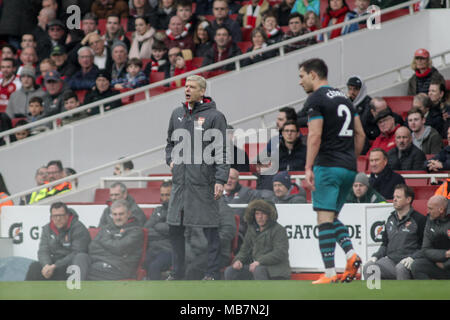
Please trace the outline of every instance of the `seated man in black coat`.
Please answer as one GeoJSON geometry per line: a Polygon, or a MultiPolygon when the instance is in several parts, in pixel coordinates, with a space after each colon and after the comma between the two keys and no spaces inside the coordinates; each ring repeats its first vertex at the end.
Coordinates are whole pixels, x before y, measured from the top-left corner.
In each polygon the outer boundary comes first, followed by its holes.
{"type": "Polygon", "coordinates": [[[395,133],[395,139],[396,147],[388,151],[388,162],[391,169],[396,170],[424,170],[424,162],[426,159],[424,152],[415,146],[412,142],[412,136],[410,130],[406,127],[399,127],[395,133]]]}
{"type": "Polygon", "coordinates": [[[396,185],[401,184],[405,184],[404,178],[400,175],[392,170],[388,164],[388,157],[386,151],[380,148],[372,149],[369,155],[369,166],[371,173],[369,181],[370,185],[377,191],[387,200],[393,199],[393,195],[396,185]]]}

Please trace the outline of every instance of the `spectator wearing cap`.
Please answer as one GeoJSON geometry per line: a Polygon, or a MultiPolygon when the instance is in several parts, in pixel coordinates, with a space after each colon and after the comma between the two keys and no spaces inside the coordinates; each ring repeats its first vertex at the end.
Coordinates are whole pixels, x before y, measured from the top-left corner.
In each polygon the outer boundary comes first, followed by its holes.
{"type": "Polygon", "coordinates": [[[390,166],[393,170],[424,170],[424,162],[426,161],[426,157],[423,151],[415,146],[412,142],[412,135],[410,130],[406,127],[402,126],[403,127],[399,127],[395,133],[395,141],[396,147],[392,149],[388,152],[388,162],[390,166]]]}
{"type": "Polygon", "coordinates": [[[375,139],[369,151],[375,148],[381,148],[387,152],[395,147],[395,133],[400,126],[401,125],[396,124],[391,110],[386,109],[377,114],[375,121],[380,131],[380,135],[375,139]]]}
{"type": "Polygon", "coordinates": [[[46,94],[35,82],[36,78],[35,69],[31,66],[26,66],[22,68],[20,75],[20,81],[22,85],[20,89],[15,91],[10,97],[6,111],[7,115],[11,118],[21,117],[25,117],[27,113],[27,109],[29,102],[31,98],[36,96],[41,98],[46,94]]]}
{"type": "Polygon", "coordinates": [[[77,68],[71,63],[69,62],[65,47],[63,45],[59,45],[54,47],[50,55],[50,59],[54,62],[60,75],[65,78],[69,78],[74,74],[77,72],[77,68]]]}
{"type": "Polygon", "coordinates": [[[385,203],[386,201],[383,196],[379,193],[370,185],[368,176],[363,172],[361,172],[356,175],[352,188],[352,191],[347,195],[346,203],[385,203]]]}
{"type": "Polygon", "coordinates": [[[103,37],[107,46],[112,48],[114,42],[118,41],[122,41],[126,46],[127,52],[130,48],[130,41],[126,36],[125,32],[123,28],[120,24],[120,17],[117,15],[112,14],[107,17],[106,27],[106,31],[103,37]]]}
{"type": "Polygon", "coordinates": [[[387,152],[380,148],[373,148],[369,153],[369,167],[371,174],[369,180],[370,185],[386,199],[389,200],[393,199],[394,190],[396,185],[401,184],[405,184],[404,178],[399,174],[393,171],[390,167],[388,163],[388,157],[387,152]]]}
{"type": "MultiPolygon", "coordinates": [[[[112,90],[111,85],[111,77],[110,72],[104,69],[100,69],[98,73],[95,81],[95,85],[92,90],[88,91],[84,99],[84,105],[104,99],[105,99],[118,94],[120,92],[112,90]]],[[[121,106],[121,100],[120,99],[107,103],[105,106],[105,110],[110,110],[121,106]]],[[[88,113],[91,115],[99,114],[99,107],[94,108],[88,109],[88,113]]]]}
{"type": "Polygon", "coordinates": [[[430,57],[430,52],[422,48],[415,51],[413,60],[411,64],[411,67],[415,73],[408,81],[408,90],[407,94],[412,96],[421,93],[428,93],[429,87],[432,80],[441,82],[445,83],[444,77],[440,74],[438,70],[432,66],[432,61],[430,57]]]}
{"type": "Polygon", "coordinates": [[[81,70],[75,73],[67,82],[72,90],[88,90],[92,88],[95,84],[95,82],[99,69],[94,63],[94,58],[95,52],[89,47],[83,47],[78,50],[78,61],[81,67],[81,70]]]}
{"type": "Polygon", "coordinates": [[[277,204],[302,203],[306,203],[306,194],[305,190],[301,187],[299,187],[292,184],[291,179],[287,171],[283,171],[276,174],[273,178],[273,189],[274,195],[273,202],[277,204]],[[293,193],[295,188],[297,187],[299,193],[293,193]]]}
{"type": "Polygon", "coordinates": [[[45,116],[49,116],[57,114],[63,111],[64,102],[62,96],[64,92],[68,89],[61,77],[58,71],[50,71],[44,74],[44,86],[46,90],[46,93],[43,98],[44,102],[44,112],[45,116]]]}
{"type": "Polygon", "coordinates": [[[404,121],[402,117],[396,113],[392,112],[391,108],[387,105],[386,101],[381,97],[373,97],[370,103],[370,112],[366,114],[366,119],[364,119],[364,128],[366,136],[369,140],[374,140],[380,135],[380,131],[377,124],[375,120],[377,116],[381,111],[386,110],[390,110],[394,118],[396,124],[403,125],[404,121]]]}
{"type": "Polygon", "coordinates": [[[66,32],[65,25],[59,20],[51,20],[47,25],[46,29],[47,33],[47,37],[42,40],[43,41],[38,42],[37,52],[44,58],[48,58],[50,55],[53,48],[58,45],[64,45],[66,40],[66,32]]]}
{"type": "Polygon", "coordinates": [[[115,41],[111,48],[113,64],[112,62],[111,80],[115,80],[126,77],[126,68],[128,57],[128,52],[127,47],[125,43],[120,41],[115,41]]]}

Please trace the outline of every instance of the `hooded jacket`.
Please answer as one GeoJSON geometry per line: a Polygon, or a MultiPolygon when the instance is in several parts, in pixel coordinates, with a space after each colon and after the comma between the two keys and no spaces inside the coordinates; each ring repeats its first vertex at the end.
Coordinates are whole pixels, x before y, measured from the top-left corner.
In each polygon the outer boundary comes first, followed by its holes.
{"type": "Polygon", "coordinates": [[[33,97],[37,96],[43,98],[45,93],[41,88],[37,87],[32,88],[31,90],[27,90],[23,87],[11,94],[6,111],[6,112],[11,119],[18,117],[22,117],[28,115],[28,108],[29,100],[33,97]]]}
{"type": "Polygon", "coordinates": [[[415,133],[412,134],[413,140],[413,144],[423,151],[426,154],[436,154],[440,152],[442,148],[442,138],[438,132],[433,128],[429,126],[425,126],[425,130],[423,134],[420,138],[416,138],[415,133]]]}
{"type": "Polygon", "coordinates": [[[445,257],[445,253],[449,250],[450,246],[450,214],[447,213],[443,218],[431,220],[429,215],[426,222],[423,241],[422,248],[422,253],[425,257],[433,262],[443,262],[445,270],[450,271],[450,259],[445,257]]]}
{"type": "Polygon", "coordinates": [[[172,178],[173,186],[169,206],[167,221],[170,225],[180,225],[196,227],[218,227],[219,215],[219,208],[218,201],[214,199],[214,190],[215,184],[225,184],[228,180],[230,166],[227,162],[226,132],[227,124],[225,116],[217,110],[215,102],[210,97],[203,97],[202,101],[195,103],[192,110],[185,104],[173,110],[169,123],[166,149],[166,162],[169,166],[173,161],[172,178]],[[213,143],[206,138],[204,134],[211,134],[222,141],[216,141],[217,145],[215,149],[213,143]],[[203,155],[200,159],[195,158],[195,154],[204,155],[211,155],[212,164],[206,163],[203,155]],[[177,157],[173,157],[172,150],[177,157]]]}
{"type": "Polygon", "coordinates": [[[66,227],[61,230],[57,229],[52,221],[43,227],[41,238],[38,251],[38,259],[43,268],[47,264],[55,264],[57,268],[63,268],[71,264],[74,257],[79,253],[88,253],[88,247],[91,238],[87,229],[82,222],[80,222],[77,214],[74,210],[69,208],[69,220],[66,227]]]}
{"type": "Polygon", "coordinates": [[[109,279],[108,273],[113,273],[115,279],[121,279],[136,278],[136,272],[142,253],[144,241],[144,236],[143,229],[132,216],[125,225],[118,227],[113,222],[101,228],[99,232],[89,246],[89,255],[92,262],[89,273],[93,272],[105,275],[104,279],[109,279]]]}
{"type": "Polygon", "coordinates": [[[420,250],[424,234],[424,229],[426,221],[426,217],[417,212],[412,207],[406,215],[399,221],[397,212],[393,211],[388,218],[385,224],[382,236],[382,243],[380,249],[372,255],[379,259],[386,256],[398,264],[403,258],[410,257],[415,258],[420,256],[420,250]]]}
{"type": "Polygon", "coordinates": [[[361,83],[361,87],[359,92],[355,99],[354,98],[353,104],[355,108],[356,111],[360,117],[361,120],[367,118],[367,113],[371,112],[370,111],[370,102],[372,98],[367,94],[367,87],[364,80],[360,77],[358,76],[354,76],[359,79],[361,83]]]}
{"type": "Polygon", "coordinates": [[[285,228],[277,222],[278,215],[275,205],[263,200],[255,200],[250,203],[245,213],[245,220],[248,226],[244,241],[240,249],[233,262],[238,260],[247,265],[257,260],[263,266],[267,267],[270,277],[289,279],[291,271],[289,263],[289,244],[285,228]],[[259,210],[268,214],[269,218],[262,232],[255,220],[255,211],[259,210]]]}

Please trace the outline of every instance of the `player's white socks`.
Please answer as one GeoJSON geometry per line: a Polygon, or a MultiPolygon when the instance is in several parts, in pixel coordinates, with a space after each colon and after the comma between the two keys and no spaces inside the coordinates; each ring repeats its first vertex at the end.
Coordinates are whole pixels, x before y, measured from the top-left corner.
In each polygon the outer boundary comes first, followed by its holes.
{"type": "Polygon", "coordinates": [[[325,276],[328,278],[330,278],[336,275],[336,271],[335,268],[329,268],[325,269],[325,276]]]}
{"type": "Polygon", "coordinates": [[[350,249],[346,254],[346,258],[347,260],[351,258],[355,253],[354,249],[350,249]]]}

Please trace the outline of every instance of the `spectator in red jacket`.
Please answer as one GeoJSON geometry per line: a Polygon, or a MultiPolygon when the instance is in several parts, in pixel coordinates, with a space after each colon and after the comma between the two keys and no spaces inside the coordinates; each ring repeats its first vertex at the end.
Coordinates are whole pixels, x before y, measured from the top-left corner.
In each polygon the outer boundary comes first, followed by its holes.
{"type": "Polygon", "coordinates": [[[401,126],[395,124],[395,120],[392,113],[389,109],[385,109],[379,113],[375,119],[377,124],[380,131],[380,135],[375,139],[369,152],[375,148],[381,148],[387,152],[392,149],[396,146],[395,141],[395,131],[401,126]]]}

